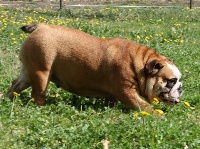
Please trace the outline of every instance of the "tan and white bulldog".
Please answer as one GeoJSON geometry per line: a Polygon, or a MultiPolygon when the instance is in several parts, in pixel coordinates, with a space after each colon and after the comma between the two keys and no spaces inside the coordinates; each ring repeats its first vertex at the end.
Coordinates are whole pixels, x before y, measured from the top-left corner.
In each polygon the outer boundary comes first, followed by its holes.
{"type": "Polygon", "coordinates": [[[31,33],[27,39],[24,42],[21,48],[20,57],[23,65],[21,75],[15,80],[13,82],[8,92],[8,97],[12,99],[14,97],[13,92],[19,93],[30,86],[32,87],[32,97],[38,105],[44,105],[45,97],[45,93],[49,82],[51,81],[68,91],[82,96],[107,98],[113,100],[119,100],[127,106],[148,111],[153,111],[149,103],[152,103],[153,99],[156,98],[165,103],[170,104],[178,103],[182,91],[181,74],[177,67],[168,58],[159,55],[159,54],[145,46],[142,46],[132,41],[120,38],[112,38],[104,39],[95,37],[78,30],[66,27],[42,24],[34,24],[24,26],[21,28],[24,32],[31,33]],[[146,98],[147,102],[142,98],[146,98]]]}

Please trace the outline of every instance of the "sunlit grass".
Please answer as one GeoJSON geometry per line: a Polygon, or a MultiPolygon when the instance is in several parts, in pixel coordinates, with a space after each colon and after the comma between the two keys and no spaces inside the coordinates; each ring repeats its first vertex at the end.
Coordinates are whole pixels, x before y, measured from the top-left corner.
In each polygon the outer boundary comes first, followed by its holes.
{"type": "Polygon", "coordinates": [[[191,10],[187,9],[173,9],[157,8],[159,9],[113,8],[110,7],[94,9],[90,8],[84,9],[73,8],[60,11],[53,9],[48,9],[39,8],[35,9],[27,8],[8,8],[0,7],[0,100],[0,148],[77,148],[103,148],[103,141],[107,138],[110,142],[110,148],[178,148],[183,148],[187,146],[190,148],[200,148],[200,137],[199,133],[200,123],[200,91],[199,80],[200,64],[199,53],[200,39],[200,28],[199,23],[200,9],[191,10]],[[104,99],[100,100],[84,98],[69,93],[51,84],[47,90],[47,105],[44,107],[37,107],[31,98],[29,89],[20,94],[14,93],[16,100],[13,102],[5,97],[6,92],[12,81],[20,72],[20,63],[18,55],[21,44],[27,37],[20,29],[21,26],[31,23],[46,23],[67,26],[79,29],[93,35],[101,38],[114,37],[122,37],[146,45],[164,55],[169,57],[174,61],[181,71],[183,75],[183,95],[180,100],[183,102],[174,106],[167,106],[155,100],[153,106],[163,117],[159,119],[144,111],[139,111],[127,110],[123,105],[119,104],[112,108],[104,106],[104,99]]]}

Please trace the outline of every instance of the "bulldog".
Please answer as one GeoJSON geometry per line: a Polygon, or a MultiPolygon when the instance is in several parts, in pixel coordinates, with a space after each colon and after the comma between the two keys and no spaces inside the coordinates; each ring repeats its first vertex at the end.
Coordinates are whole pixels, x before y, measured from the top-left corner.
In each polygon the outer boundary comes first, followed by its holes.
{"type": "Polygon", "coordinates": [[[104,98],[114,101],[119,101],[129,107],[152,112],[154,111],[150,104],[151,104],[154,98],[167,104],[174,104],[178,103],[182,92],[181,74],[177,67],[173,63],[170,59],[160,55],[149,48],[138,44],[132,41],[120,38],[110,38],[104,39],[92,36],[79,30],[61,26],[41,24],[32,24],[21,27],[21,29],[27,33],[31,33],[22,45],[20,52],[20,58],[23,65],[22,68],[21,75],[11,83],[13,84],[8,91],[7,96],[12,99],[14,97],[13,92],[19,93],[29,87],[31,87],[32,91],[31,95],[37,105],[45,105],[45,93],[49,82],[51,81],[66,90],[81,96],[104,98]]]}

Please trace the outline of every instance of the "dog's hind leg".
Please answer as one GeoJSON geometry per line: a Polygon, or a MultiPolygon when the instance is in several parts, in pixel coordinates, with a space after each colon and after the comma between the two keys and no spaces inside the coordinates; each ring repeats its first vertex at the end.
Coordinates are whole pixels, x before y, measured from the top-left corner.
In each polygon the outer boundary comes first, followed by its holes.
{"type": "Polygon", "coordinates": [[[12,82],[12,86],[10,88],[7,93],[7,97],[10,97],[8,98],[13,99],[14,97],[14,92],[19,93],[29,87],[30,87],[30,82],[27,76],[27,74],[26,74],[22,71],[21,75],[16,79],[12,82]]]}
{"type": "Polygon", "coordinates": [[[45,97],[46,91],[49,81],[50,76],[50,72],[48,71],[34,71],[34,72],[29,74],[30,81],[31,83],[32,91],[31,95],[33,99],[34,98],[35,103],[42,106],[45,104],[45,97]]]}

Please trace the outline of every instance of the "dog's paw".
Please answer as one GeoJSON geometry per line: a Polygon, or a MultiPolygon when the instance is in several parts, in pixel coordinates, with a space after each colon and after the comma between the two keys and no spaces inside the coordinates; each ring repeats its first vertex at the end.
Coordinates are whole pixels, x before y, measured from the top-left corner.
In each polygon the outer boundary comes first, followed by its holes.
{"type": "Polygon", "coordinates": [[[45,104],[44,100],[35,100],[33,97],[32,100],[34,102],[39,106],[44,106],[45,104]]]}

